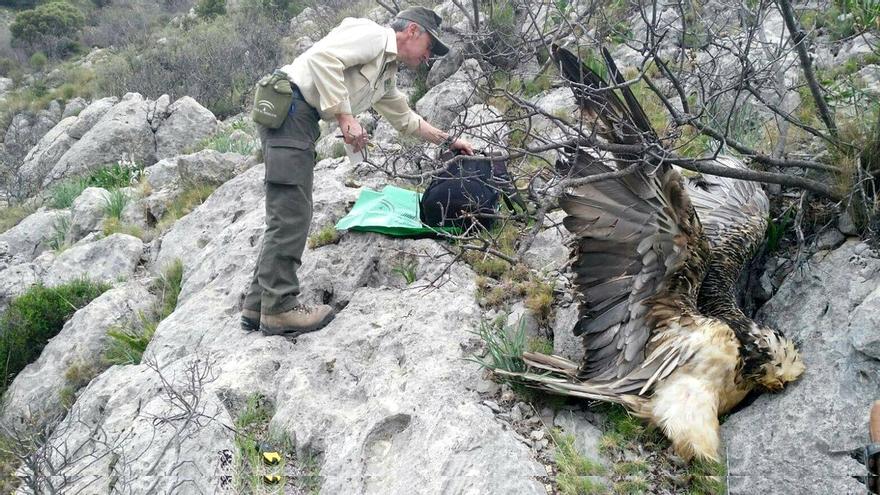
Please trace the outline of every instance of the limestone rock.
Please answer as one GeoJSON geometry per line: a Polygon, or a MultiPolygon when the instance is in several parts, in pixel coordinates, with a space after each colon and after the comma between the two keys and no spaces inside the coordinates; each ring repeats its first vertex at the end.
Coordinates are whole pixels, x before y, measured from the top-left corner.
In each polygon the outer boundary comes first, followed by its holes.
{"type": "Polygon", "coordinates": [[[458,71],[465,59],[463,50],[458,45],[452,45],[447,55],[441,57],[434,62],[427,76],[426,83],[428,88],[432,88],[440,84],[458,71]]]}
{"type": "Polygon", "coordinates": [[[116,97],[106,97],[93,102],[80,112],[76,121],[67,131],[68,135],[75,139],[81,139],[94,125],[100,121],[102,117],[116,105],[120,100],[116,97]]]}
{"type": "Polygon", "coordinates": [[[70,148],[77,140],[70,136],[70,129],[78,123],[78,117],[66,117],[42,137],[38,143],[32,148],[24,158],[19,171],[21,179],[22,194],[27,195],[35,193],[38,189],[46,175],[56,163],[70,148]]]}
{"type": "Polygon", "coordinates": [[[146,118],[148,103],[140,94],[130,93],[115,105],[64,154],[45,179],[43,185],[45,187],[63,178],[83,174],[103,166],[123,159],[145,164],[155,163],[155,148],[154,137],[146,118]]]}
{"type": "Polygon", "coordinates": [[[59,285],[85,276],[94,281],[111,283],[130,278],[139,263],[144,250],[143,242],[138,238],[125,234],[115,234],[94,242],[82,242],[62,252],[56,259],[45,275],[44,280],[47,286],[59,285]]]}
{"type": "Polygon", "coordinates": [[[851,337],[863,322],[855,322],[856,316],[865,316],[860,307],[866,304],[865,311],[871,310],[880,272],[880,260],[853,255],[858,242],[849,242],[834,251],[815,254],[802,270],[795,270],[784,282],[777,293],[759,312],[759,320],[780,330],[797,342],[807,370],[799,381],[788,385],[783,393],[763,395],[747,407],[731,415],[722,426],[722,435],[728,457],[731,493],[861,493],[865,488],[850,476],[864,474],[864,468],[848,456],[831,452],[864,445],[866,441],[866,423],[871,402],[880,395],[880,367],[876,361],[868,360],[852,346],[851,337]]]}
{"type": "Polygon", "coordinates": [[[504,152],[509,139],[510,129],[505,123],[497,121],[504,119],[501,111],[492,106],[483,104],[471,106],[456,117],[454,124],[463,126],[467,129],[463,132],[464,138],[470,141],[474,148],[491,152],[504,152]]]}
{"type": "Polygon", "coordinates": [[[443,82],[430,89],[416,104],[416,111],[434,126],[443,129],[447,128],[461,111],[468,107],[481,101],[481,97],[476,90],[476,83],[483,74],[482,70],[476,60],[468,58],[457,72],[443,82]]]}
{"type": "Polygon", "coordinates": [[[191,97],[185,96],[176,101],[168,107],[168,115],[157,129],[155,135],[155,159],[161,159],[175,156],[183,152],[187,148],[192,146],[213,134],[218,124],[214,115],[191,97]]]}
{"type": "Polygon", "coordinates": [[[109,191],[103,188],[97,187],[88,187],[74,201],[71,207],[70,241],[74,241],[79,240],[89,233],[101,230],[103,221],[106,215],[105,211],[109,200],[109,191]]]}
{"type": "Polygon", "coordinates": [[[575,362],[580,363],[584,355],[583,345],[581,339],[575,336],[573,332],[574,327],[577,322],[579,313],[577,304],[569,304],[571,305],[561,307],[556,310],[553,327],[554,354],[562,356],[575,362]]]}
{"type": "Polygon", "coordinates": [[[88,106],[88,102],[84,99],[80,97],[75,97],[69,101],[64,105],[64,109],[62,115],[62,120],[72,116],[77,116],[88,106]]]}
{"type": "Polygon", "coordinates": [[[31,418],[50,417],[63,412],[59,394],[68,384],[65,374],[70,366],[95,367],[100,371],[102,357],[107,341],[107,330],[113,327],[129,326],[138,322],[138,312],[148,312],[157,298],[137,283],[130,283],[116,289],[109,290],[75,313],[58,334],[48,342],[38,360],[30,364],[18,374],[4,395],[5,405],[2,418],[5,424],[20,424],[20,418],[31,418]]]}
{"type": "Polygon", "coordinates": [[[10,253],[14,253],[23,261],[30,261],[44,251],[49,248],[49,242],[62,225],[69,223],[71,215],[69,211],[47,210],[40,210],[28,216],[15,226],[0,235],[0,242],[6,242],[10,253]]]}

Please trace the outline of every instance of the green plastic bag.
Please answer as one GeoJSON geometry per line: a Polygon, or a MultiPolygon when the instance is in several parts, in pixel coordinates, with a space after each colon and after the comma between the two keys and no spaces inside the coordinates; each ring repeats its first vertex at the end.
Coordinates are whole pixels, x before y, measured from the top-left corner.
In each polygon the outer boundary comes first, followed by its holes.
{"type": "Polygon", "coordinates": [[[388,185],[378,192],[368,189],[363,190],[349,213],[337,222],[335,229],[342,230],[371,231],[399,237],[433,235],[444,232],[454,232],[458,229],[440,229],[426,226],[420,221],[419,210],[420,193],[388,185]]]}

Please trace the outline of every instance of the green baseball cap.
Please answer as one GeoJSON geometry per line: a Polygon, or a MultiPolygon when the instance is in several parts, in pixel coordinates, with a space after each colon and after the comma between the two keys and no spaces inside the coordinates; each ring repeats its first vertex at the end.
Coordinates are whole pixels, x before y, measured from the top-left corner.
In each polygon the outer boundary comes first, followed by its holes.
{"type": "Polygon", "coordinates": [[[449,48],[439,37],[438,32],[442,19],[439,15],[432,10],[425,7],[418,6],[407,8],[399,12],[395,18],[406,20],[417,23],[427,31],[432,38],[433,42],[431,50],[434,55],[443,56],[449,52],[449,48]]]}

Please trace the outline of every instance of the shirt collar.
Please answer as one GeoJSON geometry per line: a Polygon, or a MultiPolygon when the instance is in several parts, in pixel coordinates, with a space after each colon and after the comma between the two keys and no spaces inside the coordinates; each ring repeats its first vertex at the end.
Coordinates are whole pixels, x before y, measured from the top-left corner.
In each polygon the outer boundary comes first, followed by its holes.
{"type": "Polygon", "coordinates": [[[386,42],[385,51],[387,55],[387,61],[395,61],[398,53],[398,50],[396,36],[396,32],[391,28],[386,28],[388,34],[386,42]]]}

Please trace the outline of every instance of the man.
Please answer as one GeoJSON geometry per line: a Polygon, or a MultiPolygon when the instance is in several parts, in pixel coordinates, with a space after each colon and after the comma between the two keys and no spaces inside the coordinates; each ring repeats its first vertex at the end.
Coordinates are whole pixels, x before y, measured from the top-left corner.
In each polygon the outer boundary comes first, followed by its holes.
{"type": "Polygon", "coordinates": [[[383,27],[369,20],[349,18],[288,65],[281,69],[295,86],[293,103],[282,126],[277,129],[259,128],[266,171],[266,227],[253,279],[242,306],[241,325],[246,331],[259,329],[266,335],[295,336],[320,329],[332,319],[332,309],[329,305],[305,306],[298,302],[300,284],[296,274],[306,242],[312,214],[312,192],[315,143],[319,136],[318,119],[335,120],[339,125],[345,142],[359,152],[367,145],[369,137],[354,116],[372,107],[385,117],[399,132],[417,135],[432,143],[446,145],[465,154],[473,154],[472,145],[465,140],[452,138],[446,133],[430,125],[408,107],[407,97],[396,88],[396,75],[399,62],[414,70],[432,54],[442,56],[449,51],[437,34],[442,18],[425,7],[413,7],[401,11],[389,27],[383,27]]]}

